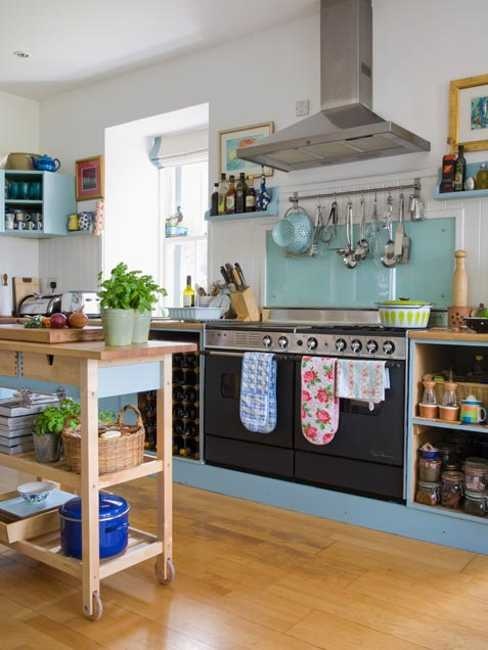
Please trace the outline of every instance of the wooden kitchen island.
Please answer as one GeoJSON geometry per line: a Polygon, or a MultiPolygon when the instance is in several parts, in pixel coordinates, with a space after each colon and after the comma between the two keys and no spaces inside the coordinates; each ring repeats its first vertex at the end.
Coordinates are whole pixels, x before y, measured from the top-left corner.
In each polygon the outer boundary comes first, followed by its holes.
{"type": "Polygon", "coordinates": [[[58,511],[50,511],[12,523],[0,522],[0,542],[33,559],[47,564],[78,578],[82,584],[83,614],[94,621],[101,617],[103,609],[100,593],[100,580],[150,558],[156,557],[156,576],[164,585],[174,578],[172,555],[172,357],[173,353],[194,352],[197,346],[188,343],[152,341],[144,345],[115,348],[106,347],[103,342],[48,344],[0,340],[0,382],[4,385],[29,387],[39,382],[51,382],[54,388],[60,384],[72,386],[79,391],[81,411],[81,475],[71,472],[63,463],[39,464],[32,453],[11,456],[0,453],[0,465],[25,473],[52,480],[81,495],[83,556],[81,561],[61,554],[58,511]],[[140,466],[98,476],[98,398],[139,392],[158,389],[157,412],[157,455],[146,456],[140,466]],[[157,534],[153,535],[130,527],[128,548],[122,555],[99,561],[98,490],[154,474],[159,478],[155,483],[157,508],[157,534]]]}

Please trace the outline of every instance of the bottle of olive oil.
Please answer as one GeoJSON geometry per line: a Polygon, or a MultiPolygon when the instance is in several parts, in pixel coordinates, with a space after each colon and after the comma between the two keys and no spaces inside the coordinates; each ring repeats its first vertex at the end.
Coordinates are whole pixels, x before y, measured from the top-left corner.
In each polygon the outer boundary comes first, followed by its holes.
{"type": "Polygon", "coordinates": [[[183,307],[195,307],[195,291],[192,286],[190,274],[186,279],[186,286],[183,292],[183,307]]]}
{"type": "Polygon", "coordinates": [[[254,212],[256,209],[256,191],[254,185],[254,176],[250,175],[248,178],[247,183],[248,188],[246,193],[245,200],[245,212],[254,212]]]}

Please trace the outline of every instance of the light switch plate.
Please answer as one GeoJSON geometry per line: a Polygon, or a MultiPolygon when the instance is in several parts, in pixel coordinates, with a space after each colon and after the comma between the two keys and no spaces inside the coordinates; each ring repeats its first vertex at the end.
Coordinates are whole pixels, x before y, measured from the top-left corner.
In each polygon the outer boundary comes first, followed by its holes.
{"type": "Polygon", "coordinates": [[[296,116],[299,117],[305,116],[309,115],[310,111],[310,102],[309,98],[304,100],[300,100],[296,101],[296,116]]]}

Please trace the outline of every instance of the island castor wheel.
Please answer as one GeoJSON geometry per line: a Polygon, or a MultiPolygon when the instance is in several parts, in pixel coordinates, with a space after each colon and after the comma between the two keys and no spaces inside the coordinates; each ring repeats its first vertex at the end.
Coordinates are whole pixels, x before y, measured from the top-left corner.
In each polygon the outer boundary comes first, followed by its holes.
{"type": "Polygon", "coordinates": [[[166,565],[166,578],[164,575],[163,565],[163,561],[158,559],[155,566],[155,570],[156,576],[160,584],[166,585],[172,582],[175,578],[176,573],[174,564],[172,560],[168,558],[166,565]]]}
{"type": "Polygon", "coordinates": [[[102,617],[103,613],[103,605],[102,601],[98,592],[94,592],[92,596],[92,607],[93,611],[92,614],[85,613],[85,617],[93,621],[98,621],[102,617]]]}

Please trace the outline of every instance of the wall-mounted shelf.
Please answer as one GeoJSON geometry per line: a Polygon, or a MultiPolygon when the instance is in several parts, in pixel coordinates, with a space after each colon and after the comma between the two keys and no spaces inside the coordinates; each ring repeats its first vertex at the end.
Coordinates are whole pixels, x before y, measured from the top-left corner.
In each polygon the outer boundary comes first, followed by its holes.
{"type": "MultiPolygon", "coordinates": [[[[433,200],[451,200],[478,199],[488,197],[488,189],[484,189],[466,190],[454,192],[446,192],[442,193],[439,191],[440,185],[440,179],[433,193],[433,200]]],[[[475,178],[477,173],[479,170],[482,163],[480,161],[475,163],[468,163],[466,169],[466,178],[471,177],[475,178]]]]}
{"type": "Polygon", "coordinates": [[[205,214],[205,220],[213,223],[228,222],[228,221],[256,219],[275,216],[278,216],[278,206],[279,204],[278,191],[272,188],[267,188],[271,193],[271,201],[267,209],[263,211],[257,211],[240,213],[236,213],[211,216],[208,210],[205,214]]]}

